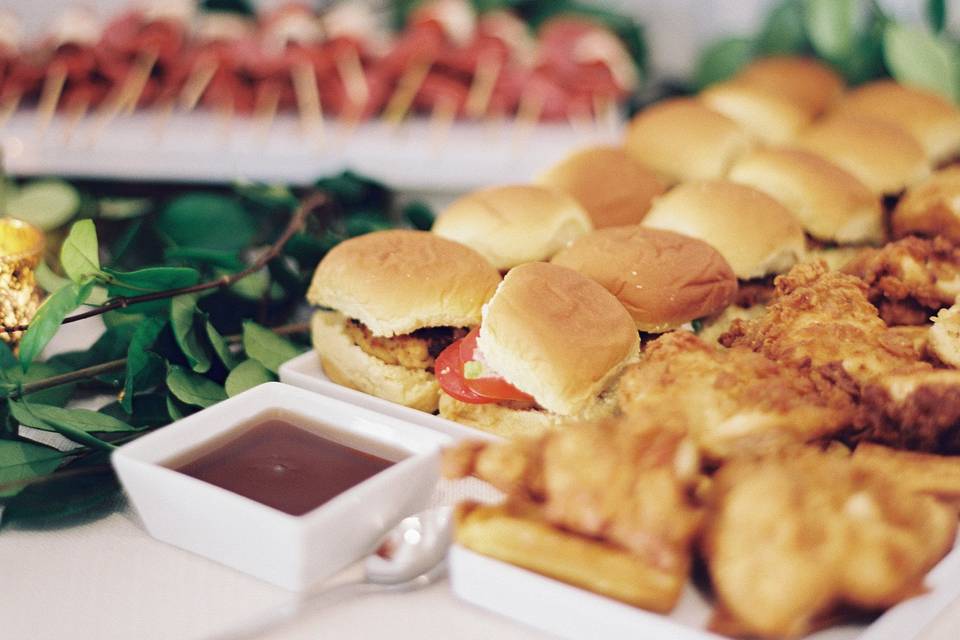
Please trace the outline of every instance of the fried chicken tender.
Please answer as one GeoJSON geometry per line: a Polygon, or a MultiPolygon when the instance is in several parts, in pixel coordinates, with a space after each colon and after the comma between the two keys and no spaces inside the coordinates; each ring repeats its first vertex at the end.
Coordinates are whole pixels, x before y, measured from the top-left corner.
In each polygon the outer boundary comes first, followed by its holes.
{"type": "Polygon", "coordinates": [[[861,278],[869,286],[868,299],[879,308],[880,315],[888,325],[926,325],[930,316],[940,309],[951,305],[960,293],[960,247],[944,237],[929,239],[909,236],[878,249],[866,249],[843,267],[843,271],[861,278]]]}
{"type": "Polygon", "coordinates": [[[461,328],[435,327],[420,329],[412,333],[390,337],[374,336],[368,327],[353,319],[347,319],[345,323],[345,332],[363,351],[389,364],[401,366],[412,369],[432,369],[436,357],[447,346],[456,340],[466,335],[467,331],[461,328]]]}
{"type": "Polygon", "coordinates": [[[544,520],[559,528],[584,536],[609,542],[634,553],[656,568],[668,572],[687,571],[691,542],[701,523],[700,513],[689,496],[699,476],[699,463],[695,447],[680,433],[665,429],[644,429],[617,419],[608,419],[546,434],[537,439],[502,443],[465,443],[446,452],[445,474],[457,477],[473,474],[507,493],[507,503],[533,504],[544,520]]]}
{"type": "Polygon", "coordinates": [[[809,633],[842,604],[871,611],[888,607],[923,590],[923,576],[947,553],[957,534],[957,510],[929,496],[916,494],[869,470],[854,466],[849,458],[807,448],[754,459],[743,458],[725,465],[715,477],[703,547],[711,579],[719,602],[713,629],[727,633],[762,638],[798,637],[809,633]]]}
{"type": "Polygon", "coordinates": [[[704,456],[712,461],[721,461],[737,453],[775,451],[789,444],[803,443],[830,435],[854,422],[856,408],[848,394],[829,383],[817,384],[803,367],[784,367],[761,354],[745,348],[723,349],[711,346],[688,332],[673,332],[662,336],[648,345],[640,362],[630,367],[622,377],[618,390],[621,409],[625,414],[689,434],[704,456]]]}
{"type": "Polygon", "coordinates": [[[857,436],[900,447],[946,452],[960,451],[960,372],[935,368],[928,362],[922,361],[915,333],[887,327],[866,297],[867,287],[862,281],[850,275],[827,271],[822,264],[802,264],[777,279],[777,295],[762,318],[746,322],[736,320],[720,342],[729,347],[744,347],[754,350],[783,365],[800,369],[808,368],[817,384],[829,383],[846,392],[859,406],[855,424],[857,436]]]}

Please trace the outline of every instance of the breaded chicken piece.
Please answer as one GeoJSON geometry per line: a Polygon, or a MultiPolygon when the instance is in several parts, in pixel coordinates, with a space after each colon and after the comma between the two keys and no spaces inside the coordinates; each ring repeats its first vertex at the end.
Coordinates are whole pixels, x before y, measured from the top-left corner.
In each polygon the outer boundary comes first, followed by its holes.
{"type": "Polygon", "coordinates": [[[642,429],[618,419],[608,419],[595,423],[589,423],[550,433],[533,440],[498,443],[464,443],[446,452],[445,472],[455,478],[473,474],[507,493],[507,503],[533,504],[546,522],[577,534],[610,542],[637,554],[652,566],[668,572],[685,570],[689,563],[690,545],[701,521],[699,510],[691,503],[690,493],[699,478],[699,463],[694,446],[680,433],[664,429],[642,429]]]}
{"type": "Polygon", "coordinates": [[[957,511],[932,497],[915,493],[872,471],[855,466],[845,457],[808,448],[755,459],[739,459],[724,466],[715,477],[703,545],[711,580],[719,602],[713,625],[715,630],[734,635],[762,638],[784,638],[805,636],[843,605],[866,610],[881,610],[922,591],[925,574],[944,556],[956,539],[957,511]]]}
{"type": "Polygon", "coordinates": [[[878,249],[866,249],[843,267],[843,271],[861,278],[869,286],[868,299],[879,308],[880,315],[888,325],[923,325],[940,309],[952,305],[960,291],[960,247],[942,236],[931,239],[909,236],[878,249]]]}
{"type": "Polygon", "coordinates": [[[696,336],[685,332],[673,332],[662,336],[648,345],[641,361],[628,369],[622,377],[618,390],[621,409],[626,415],[689,434],[706,458],[714,462],[723,460],[737,453],[774,451],[788,444],[803,443],[830,435],[853,423],[856,409],[849,395],[830,383],[817,384],[804,367],[785,367],[747,348],[724,349],[708,345],[696,336]]]}
{"type": "Polygon", "coordinates": [[[927,351],[940,362],[950,367],[960,368],[960,305],[955,304],[948,308],[940,310],[933,319],[933,324],[927,334],[927,351]]]}
{"type": "Polygon", "coordinates": [[[456,340],[465,336],[467,331],[461,328],[441,327],[423,328],[412,333],[388,337],[376,336],[362,323],[348,318],[345,322],[345,332],[364,352],[392,365],[397,365],[412,369],[432,369],[435,359],[444,348],[456,340]]]}
{"type": "Polygon", "coordinates": [[[809,367],[812,378],[820,384],[831,383],[848,394],[860,405],[856,422],[860,437],[902,447],[945,452],[958,451],[960,446],[960,372],[935,368],[922,359],[915,333],[887,327],[866,297],[866,284],[853,276],[827,271],[823,265],[803,264],[777,280],[778,295],[762,318],[746,322],[737,321],[720,340],[725,346],[750,348],[783,365],[798,368],[809,367]]]}

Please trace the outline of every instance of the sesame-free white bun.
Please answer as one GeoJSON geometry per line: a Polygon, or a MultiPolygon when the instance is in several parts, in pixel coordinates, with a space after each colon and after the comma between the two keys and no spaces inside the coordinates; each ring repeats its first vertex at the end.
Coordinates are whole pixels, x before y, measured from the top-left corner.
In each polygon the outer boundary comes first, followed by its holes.
{"type": "Polygon", "coordinates": [[[390,401],[427,412],[435,412],[438,406],[439,386],[433,374],[428,371],[389,364],[367,353],[351,340],[345,330],[346,316],[334,311],[316,311],[311,319],[311,336],[314,347],[319,356],[324,372],[331,381],[390,401]]]}
{"type": "Polygon", "coordinates": [[[484,310],[477,345],[487,363],[503,378],[522,391],[532,396],[539,405],[548,411],[563,415],[576,415],[584,411],[617,377],[625,364],[638,356],[639,338],[632,318],[618,300],[598,283],[571,269],[547,263],[529,263],[510,270],[484,310]]]}
{"type": "Polygon", "coordinates": [[[856,177],[844,169],[821,157],[803,150],[788,148],[765,148],[752,151],[738,161],[727,176],[729,180],[753,187],[778,200],[790,210],[811,236],[819,240],[840,244],[861,244],[878,243],[884,239],[883,209],[881,199],[856,177]]]}
{"type": "Polygon", "coordinates": [[[911,234],[927,236],[943,235],[955,242],[960,242],[960,166],[952,166],[936,172],[925,180],[909,189],[899,201],[891,216],[891,225],[894,236],[899,238],[911,234]]]}
{"type": "Polygon", "coordinates": [[[579,202],[589,215],[595,229],[639,223],[646,214],[654,198],[665,191],[665,186],[656,173],[635,160],[620,147],[606,146],[593,146],[574,152],[547,170],[537,178],[537,183],[566,192],[579,202]]]}
{"type": "Polygon", "coordinates": [[[940,95],[915,87],[903,85],[891,80],[882,80],[865,84],[844,95],[834,108],[835,112],[852,116],[866,116],[898,125],[909,131],[923,147],[931,164],[938,164],[960,155],[960,108],[940,95]]]}
{"type": "Polygon", "coordinates": [[[878,195],[895,195],[929,175],[930,167],[924,148],[906,129],[886,121],[860,116],[835,115],[816,122],[796,136],[796,145],[829,160],[853,174],[878,195]]]}
{"type": "Polygon", "coordinates": [[[731,80],[712,85],[700,93],[700,99],[710,108],[726,116],[766,144],[779,144],[788,142],[812,119],[808,111],[794,102],[788,97],[748,83],[731,80]]]}
{"type": "Polygon", "coordinates": [[[306,297],[310,303],[336,310],[363,323],[376,336],[391,337],[427,327],[467,327],[479,324],[482,306],[494,292],[500,280],[498,271],[479,254],[466,246],[423,231],[391,230],[372,233],[347,240],[334,247],[318,265],[306,297]]]}
{"type": "Polygon", "coordinates": [[[534,185],[511,185],[484,189],[470,193],[455,201],[438,216],[432,230],[435,235],[459,242],[476,250],[498,269],[504,271],[524,262],[547,260],[569,242],[592,229],[592,224],[587,213],[574,197],[556,189],[534,185]]]}
{"type": "Polygon", "coordinates": [[[840,96],[844,89],[844,81],[838,73],[822,62],[812,58],[793,56],[772,56],[755,60],[745,67],[734,79],[763,89],[771,93],[785,98],[806,111],[810,118],[814,118],[828,109],[840,96]]]}
{"type": "Polygon", "coordinates": [[[595,280],[616,296],[633,318],[639,331],[658,333],[674,329],[692,320],[717,314],[733,301],[737,291],[737,279],[728,263],[717,250],[702,240],[669,231],[634,225],[597,230],[580,238],[552,258],[552,263],[571,268],[595,280]]]}
{"type": "Polygon", "coordinates": [[[699,100],[688,98],[676,98],[657,103],[636,114],[628,125],[624,149],[636,160],[654,170],[671,184],[689,180],[718,178],[724,176],[732,163],[753,145],[752,137],[733,120],[709,108],[699,100]]]}
{"type": "Polygon", "coordinates": [[[454,398],[441,391],[439,403],[439,415],[444,418],[507,438],[534,437],[552,430],[560,429],[570,425],[613,415],[616,410],[616,397],[614,393],[607,392],[586,408],[581,414],[573,416],[556,414],[548,411],[535,409],[516,409],[495,403],[479,404],[465,403],[454,398]]]}
{"type": "Polygon", "coordinates": [[[737,277],[744,280],[785,272],[803,257],[805,252],[805,238],[802,226],[786,207],[765,193],[751,187],[725,180],[686,182],[656,200],[650,212],[642,224],[649,227],[668,230],[698,238],[713,246],[729,263],[737,277]]]}

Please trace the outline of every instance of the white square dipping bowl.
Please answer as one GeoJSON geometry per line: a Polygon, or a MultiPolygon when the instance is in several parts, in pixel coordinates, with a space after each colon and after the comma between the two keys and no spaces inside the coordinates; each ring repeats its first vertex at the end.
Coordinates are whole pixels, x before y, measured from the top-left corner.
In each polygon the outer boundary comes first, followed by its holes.
{"type": "Polygon", "coordinates": [[[439,475],[439,448],[451,441],[450,436],[281,383],[265,383],[169,425],[116,450],[111,458],[122,484],[151,536],[294,591],[308,589],[373,551],[384,533],[402,518],[426,508],[439,475]],[[271,417],[293,421],[333,441],[397,463],[305,514],[294,516],[164,466],[240,427],[271,417]]]}

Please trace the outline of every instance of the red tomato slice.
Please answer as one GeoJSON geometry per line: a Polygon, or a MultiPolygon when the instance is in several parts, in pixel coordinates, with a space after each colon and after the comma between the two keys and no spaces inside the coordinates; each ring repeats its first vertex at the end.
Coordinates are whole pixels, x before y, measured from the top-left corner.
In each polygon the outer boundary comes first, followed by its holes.
{"type": "Polygon", "coordinates": [[[466,386],[463,376],[463,362],[460,356],[460,340],[448,346],[444,351],[439,354],[435,360],[434,367],[435,375],[442,390],[459,401],[474,404],[492,403],[495,399],[482,396],[466,386]]]}
{"type": "MultiPolygon", "coordinates": [[[[495,400],[533,401],[533,397],[521,391],[499,376],[485,376],[483,377],[463,380],[465,386],[481,396],[495,400]]],[[[463,367],[462,363],[473,359],[477,346],[478,328],[474,328],[460,342],[459,354],[461,361],[460,371],[462,376],[463,367]]]]}

